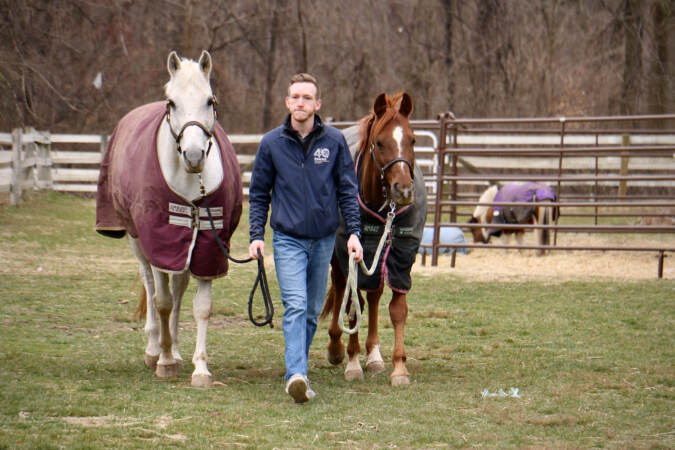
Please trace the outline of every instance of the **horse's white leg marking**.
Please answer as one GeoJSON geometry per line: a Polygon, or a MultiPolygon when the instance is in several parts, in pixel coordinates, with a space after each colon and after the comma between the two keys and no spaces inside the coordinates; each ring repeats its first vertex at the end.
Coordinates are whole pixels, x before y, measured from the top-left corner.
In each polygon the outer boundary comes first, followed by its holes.
{"type": "Polygon", "coordinates": [[[355,354],[354,356],[350,357],[347,363],[344,374],[347,381],[360,380],[364,379],[363,371],[360,364],[359,359],[359,355],[355,354]]]}
{"type": "Polygon", "coordinates": [[[170,318],[170,327],[172,339],[172,353],[179,366],[179,369],[182,368],[182,356],[180,355],[179,348],[178,328],[182,298],[189,283],[189,274],[187,271],[180,274],[173,274],[171,277],[171,289],[173,301],[173,306],[170,318]]]}
{"type": "Polygon", "coordinates": [[[138,240],[130,237],[129,240],[130,246],[139,263],[139,271],[146,293],[146,314],[144,330],[147,337],[148,341],[145,351],[145,365],[154,369],[158,360],[160,351],[159,340],[159,325],[155,310],[153,303],[153,298],[155,294],[154,280],[151,267],[147,260],[142,253],[138,240]]]}
{"type": "Polygon", "coordinates": [[[192,386],[203,387],[209,387],[212,383],[212,376],[207,366],[207,356],[206,345],[208,321],[210,317],[212,305],[211,290],[211,280],[198,280],[197,292],[193,301],[193,314],[197,323],[197,335],[195,351],[192,359],[195,369],[193,373],[191,382],[192,386]]]}
{"type": "Polygon", "coordinates": [[[366,371],[373,373],[378,373],[384,371],[385,368],[383,359],[380,352],[380,345],[374,345],[368,356],[366,364],[366,371]]]}
{"type": "Polygon", "coordinates": [[[169,286],[169,275],[153,267],[152,270],[155,283],[155,288],[154,305],[157,311],[159,318],[159,335],[160,353],[155,374],[159,377],[173,377],[177,376],[178,368],[172,352],[172,339],[170,327],[170,318],[173,307],[173,301],[169,286]]]}
{"type": "MultiPolygon", "coordinates": [[[[514,233],[515,235],[515,239],[518,245],[522,246],[524,243],[524,232],[518,231],[514,233]]],[[[523,251],[522,249],[518,249],[521,254],[523,251]]]]}
{"type": "MultiPolygon", "coordinates": [[[[508,234],[504,232],[503,231],[500,238],[502,245],[509,245],[510,241],[510,234],[508,234]]],[[[504,248],[506,249],[503,249],[504,253],[508,253],[508,249],[504,248]]]]}

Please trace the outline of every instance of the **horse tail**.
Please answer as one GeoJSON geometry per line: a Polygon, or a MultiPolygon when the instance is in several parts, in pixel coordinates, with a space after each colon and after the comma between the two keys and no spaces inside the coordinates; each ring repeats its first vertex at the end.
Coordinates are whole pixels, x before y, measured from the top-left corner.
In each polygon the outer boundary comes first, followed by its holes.
{"type": "Polygon", "coordinates": [[[331,286],[327,293],[325,301],[321,312],[318,319],[322,320],[329,316],[332,313],[335,301],[337,297],[336,286],[332,281],[331,286]]]}
{"type": "Polygon", "coordinates": [[[135,311],[133,315],[133,319],[138,320],[145,320],[147,313],[147,298],[146,289],[143,287],[140,291],[138,300],[138,304],[135,311]]]}
{"type": "Polygon", "coordinates": [[[323,320],[333,312],[337,302],[341,302],[343,293],[338,292],[337,286],[340,285],[344,286],[345,282],[345,278],[341,271],[336,252],[334,252],[331,259],[331,268],[330,272],[331,278],[331,284],[326,296],[322,310],[319,316],[319,319],[323,320]]]}

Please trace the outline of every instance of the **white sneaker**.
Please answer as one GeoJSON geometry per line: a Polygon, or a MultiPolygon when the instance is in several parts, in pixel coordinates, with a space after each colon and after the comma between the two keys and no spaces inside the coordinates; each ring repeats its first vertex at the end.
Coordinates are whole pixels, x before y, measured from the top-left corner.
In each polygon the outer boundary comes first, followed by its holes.
{"type": "Polygon", "coordinates": [[[293,374],[289,379],[286,385],[286,392],[294,399],[295,403],[305,403],[311,398],[308,393],[308,384],[304,376],[300,374],[293,374]]]}
{"type": "Polygon", "coordinates": [[[313,388],[309,387],[307,389],[307,396],[309,400],[313,399],[316,395],[316,393],[311,389],[313,388]]]}

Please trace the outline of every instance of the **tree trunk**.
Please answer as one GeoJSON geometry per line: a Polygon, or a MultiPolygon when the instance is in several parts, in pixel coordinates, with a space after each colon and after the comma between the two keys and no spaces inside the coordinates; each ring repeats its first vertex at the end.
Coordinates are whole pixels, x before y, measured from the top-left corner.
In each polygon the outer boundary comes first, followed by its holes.
{"type": "Polygon", "coordinates": [[[272,125],[272,117],[271,113],[273,104],[275,100],[274,90],[274,86],[276,78],[276,54],[277,40],[279,32],[279,20],[280,0],[276,0],[272,9],[272,19],[270,25],[269,45],[267,55],[266,71],[263,110],[263,130],[269,130],[272,125]]]}
{"type": "Polygon", "coordinates": [[[620,114],[624,115],[631,115],[639,113],[639,104],[641,89],[642,55],[643,22],[642,15],[644,0],[625,0],[624,7],[624,27],[625,33],[624,44],[625,48],[623,77],[620,114]]]}
{"type": "Polygon", "coordinates": [[[652,59],[650,73],[648,81],[648,99],[647,112],[650,114],[664,114],[668,112],[669,106],[672,107],[672,90],[668,87],[672,81],[672,77],[667,76],[671,71],[670,62],[668,57],[669,53],[669,32],[668,21],[675,5],[675,1],[671,0],[658,0],[653,6],[652,14],[653,24],[654,55],[652,59]]]}

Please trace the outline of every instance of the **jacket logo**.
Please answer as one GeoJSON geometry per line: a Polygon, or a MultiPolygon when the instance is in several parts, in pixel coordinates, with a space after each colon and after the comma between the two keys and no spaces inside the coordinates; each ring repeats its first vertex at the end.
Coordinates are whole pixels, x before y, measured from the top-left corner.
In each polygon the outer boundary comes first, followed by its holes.
{"type": "Polygon", "coordinates": [[[314,153],[314,163],[316,164],[320,164],[328,162],[330,154],[330,150],[327,148],[318,148],[314,153]]]}

